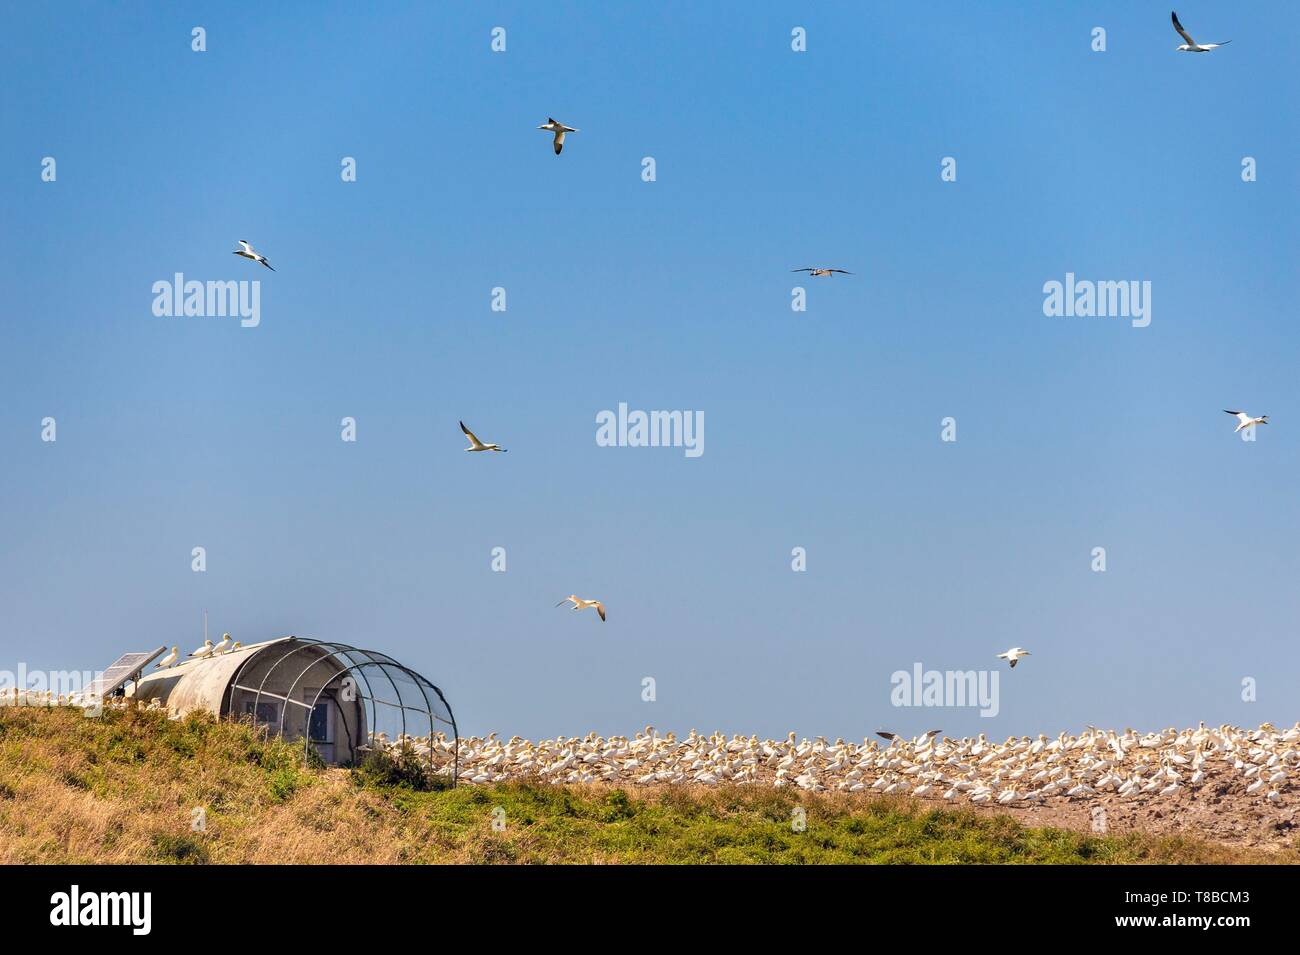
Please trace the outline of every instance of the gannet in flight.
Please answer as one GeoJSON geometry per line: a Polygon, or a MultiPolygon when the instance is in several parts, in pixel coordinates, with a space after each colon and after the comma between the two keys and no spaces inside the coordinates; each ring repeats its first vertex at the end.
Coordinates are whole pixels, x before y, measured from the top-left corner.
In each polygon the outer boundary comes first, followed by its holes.
{"type": "MultiPolygon", "coordinates": [[[[887,731],[877,731],[876,735],[891,741],[898,739],[902,739],[898,735],[887,731]]],[[[928,731],[922,737],[923,742],[927,742],[931,740],[943,731],[937,729],[928,731]]]]}
{"type": "Polygon", "coordinates": [[[264,256],[254,250],[246,240],[238,240],[241,246],[241,250],[234,250],[234,254],[256,261],[273,271],[274,271],[264,256]]]}
{"type": "Polygon", "coordinates": [[[565,125],[557,121],[553,118],[548,117],[548,122],[536,128],[549,131],[554,132],[554,151],[557,156],[561,153],[563,146],[566,133],[576,132],[580,130],[565,125]]]}
{"type": "Polygon", "coordinates": [[[494,451],[505,452],[509,449],[504,449],[495,444],[483,444],[462,422],[459,422],[461,429],[471,442],[471,446],[463,450],[466,451],[494,451]]]}
{"type": "Polygon", "coordinates": [[[155,664],[155,669],[160,668],[169,667],[175,663],[178,658],[178,646],[172,646],[170,654],[164,657],[155,664]]]}
{"type": "Polygon", "coordinates": [[[809,267],[792,270],[793,273],[802,272],[809,272],[811,277],[815,277],[830,276],[835,273],[844,274],[854,274],[841,269],[827,268],[818,268],[809,267]]]}
{"type": "Polygon", "coordinates": [[[1030,651],[1018,647],[1014,647],[1005,652],[998,654],[998,658],[1003,658],[1008,660],[1011,667],[1014,668],[1018,660],[1023,657],[1030,655],[1030,651]]]}
{"type": "Polygon", "coordinates": [[[573,611],[578,611],[590,607],[594,607],[603,622],[606,618],[606,613],[603,604],[597,600],[590,600],[579,598],[575,595],[571,595],[558,603],[556,607],[562,606],[565,602],[573,602],[573,611]]]}
{"type": "Polygon", "coordinates": [[[1234,434],[1250,427],[1261,424],[1267,424],[1268,415],[1264,415],[1257,418],[1253,418],[1241,411],[1231,411],[1225,409],[1225,413],[1236,416],[1239,421],[1239,425],[1234,429],[1234,434]]]}
{"type": "Polygon", "coordinates": [[[1177,51],[1186,52],[1208,52],[1232,41],[1228,40],[1212,44],[1197,44],[1184,29],[1178,19],[1176,12],[1171,12],[1172,23],[1175,29],[1187,43],[1177,47],[1177,51]]]}
{"type": "Polygon", "coordinates": [[[212,654],[213,649],[213,645],[210,639],[205,638],[204,645],[188,655],[194,657],[204,658],[212,654]]]}

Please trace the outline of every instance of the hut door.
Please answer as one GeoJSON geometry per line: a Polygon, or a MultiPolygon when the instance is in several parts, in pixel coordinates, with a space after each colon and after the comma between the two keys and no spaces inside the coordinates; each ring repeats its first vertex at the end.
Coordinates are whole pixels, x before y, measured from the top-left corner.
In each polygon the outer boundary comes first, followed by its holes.
{"type": "MultiPolygon", "coordinates": [[[[338,706],[331,691],[324,691],[316,701],[309,718],[309,737],[324,761],[328,763],[335,762],[334,744],[335,740],[335,714],[338,706]]],[[[305,702],[309,703],[316,698],[317,690],[304,691],[305,702]]]]}

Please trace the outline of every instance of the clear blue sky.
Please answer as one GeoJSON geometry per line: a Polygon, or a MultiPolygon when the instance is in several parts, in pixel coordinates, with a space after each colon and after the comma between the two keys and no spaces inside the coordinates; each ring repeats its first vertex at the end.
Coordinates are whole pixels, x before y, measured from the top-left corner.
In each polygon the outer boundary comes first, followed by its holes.
{"type": "Polygon", "coordinates": [[[0,668],[101,668],[123,649],[199,641],[201,612],[246,643],[290,632],[384,649],[442,686],[466,731],[529,735],[666,729],[862,737],[880,727],[1003,735],[1110,725],[1294,722],[1300,670],[1297,165],[1294,3],[1182,3],[1178,14],[1198,41],[1234,40],[1211,55],[1178,54],[1167,3],[953,4],[441,4],[209,6],[7,4],[0,39],[0,187],[4,307],[0,330],[0,668]],[[1035,654],[1002,679],[1001,715],[891,708],[889,674],[900,668],[984,668],[1012,644],[1035,654]],[[261,325],[153,316],[151,285],[178,272],[199,280],[261,279],[261,325]],[[1042,284],[1072,271],[1082,278],[1152,281],[1152,323],[1044,316],[1042,284]],[[706,452],[596,447],[595,414],[618,406],[704,411],[706,452]],[[1235,439],[1225,407],[1272,417],[1253,445],[1235,439]],[[569,592],[605,600],[610,621],[552,608],[569,592]],[[539,125],[550,115],[579,128],[557,159],[539,125]],[[463,454],[462,418],[507,455],[463,454]],[[268,255],[276,273],[229,254],[241,237],[268,255]],[[823,263],[857,274],[809,281],[788,270],[823,263]],[[793,285],[809,287],[808,312],[790,310],[793,285]],[[958,182],[940,182],[941,157],[958,159],[958,182]],[[491,27],[507,28],[507,53],[489,51],[491,27]],[[958,419],[958,442],[939,441],[942,417],[958,419]],[[358,419],[358,442],[340,441],[341,417],[358,419]],[[358,182],[340,181],[341,157],[357,158],[358,182]],[[1241,182],[1241,157],[1258,159],[1258,182],[1241,182]],[[808,572],[790,571],[793,546],[808,548],[808,572]],[[508,312],[488,309],[493,286],[507,288],[508,312]],[[208,572],[190,572],[192,547],[207,548],[208,572]],[[1108,549],[1108,572],[1089,570],[1094,545],[1108,549]],[[491,572],[492,547],[507,547],[508,572],[491,572]],[[42,417],[58,419],[57,443],[40,441],[42,417]],[[808,52],[790,51],[792,27],[807,28],[808,52]],[[641,677],[657,679],[657,703],[641,702],[641,677]],[[658,182],[641,181],[641,157],[656,157],[658,182]],[[1240,701],[1245,676],[1258,679],[1258,703],[1240,701]],[[208,52],[190,51],[194,25],[206,27],[208,52]],[[1108,52],[1090,51],[1092,27],[1106,28],[1108,52]],[[57,158],[57,182],[40,181],[43,156],[57,158]]]}

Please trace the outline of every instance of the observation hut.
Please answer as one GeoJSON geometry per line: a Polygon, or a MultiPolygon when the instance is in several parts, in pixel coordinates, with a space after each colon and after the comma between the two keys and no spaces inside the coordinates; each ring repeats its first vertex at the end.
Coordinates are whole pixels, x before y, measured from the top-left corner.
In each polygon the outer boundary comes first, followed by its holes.
{"type": "Polygon", "coordinates": [[[304,751],[314,750],[325,763],[344,766],[358,761],[381,733],[385,740],[429,740],[439,732],[458,743],[458,733],[452,711],[440,689],[426,678],[383,653],[342,644],[288,636],[204,658],[192,659],[143,675],[126,694],[141,702],[157,700],[177,717],[200,710],[219,718],[228,716],[247,717],[286,739],[303,741],[304,751]]]}

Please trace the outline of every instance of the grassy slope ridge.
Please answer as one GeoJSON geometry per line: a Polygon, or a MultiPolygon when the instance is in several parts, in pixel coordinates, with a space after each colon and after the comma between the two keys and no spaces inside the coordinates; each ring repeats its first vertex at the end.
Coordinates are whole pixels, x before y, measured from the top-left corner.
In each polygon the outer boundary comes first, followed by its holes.
{"type": "Polygon", "coordinates": [[[1183,839],[1134,836],[1099,838],[1059,830],[1026,828],[1010,819],[963,810],[929,809],[892,797],[849,797],[752,786],[638,789],[518,783],[423,792],[361,772],[305,766],[300,747],[264,738],[250,726],[198,717],[173,722],[160,713],[109,711],[101,719],[85,719],[78,710],[0,707],[0,863],[272,863],[354,862],[359,863],[743,863],[1079,863],[1284,861],[1183,839]],[[790,822],[796,806],[806,811],[806,831],[796,833],[790,822]],[[206,831],[191,830],[194,808],[206,810],[206,831]],[[505,830],[493,831],[493,809],[504,809],[505,830]]]}

